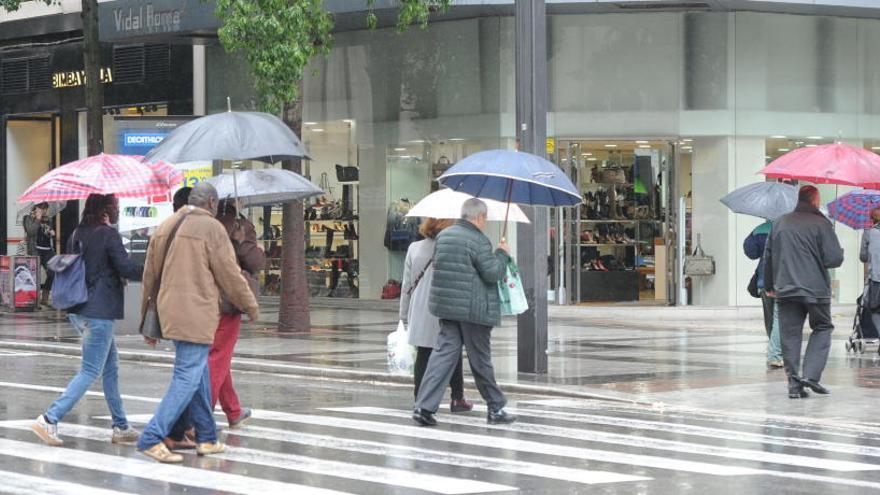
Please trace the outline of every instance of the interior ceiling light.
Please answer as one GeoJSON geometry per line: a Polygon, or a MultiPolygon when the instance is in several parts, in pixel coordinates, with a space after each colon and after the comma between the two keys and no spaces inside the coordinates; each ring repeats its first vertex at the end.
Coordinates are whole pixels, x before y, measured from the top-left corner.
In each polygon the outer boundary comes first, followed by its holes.
{"type": "Polygon", "coordinates": [[[396,148],[394,148],[394,151],[400,152],[401,151],[406,151],[406,148],[400,147],[396,148]]]}
{"type": "Polygon", "coordinates": [[[308,126],[312,126],[317,125],[317,122],[303,122],[303,125],[308,126]]]}
{"type": "Polygon", "coordinates": [[[343,119],[343,122],[350,125],[354,124],[354,120],[350,119],[343,119]]]}
{"type": "Polygon", "coordinates": [[[880,150],[880,146],[872,146],[871,149],[874,150],[880,150]]]}
{"type": "Polygon", "coordinates": [[[319,132],[324,132],[324,129],[322,128],[315,128],[311,129],[312,132],[321,133],[319,132]]]}
{"type": "Polygon", "coordinates": [[[821,140],[824,138],[821,136],[807,136],[806,140],[807,139],[814,140],[821,140]]]}
{"type": "Polygon", "coordinates": [[[643,144],[639,145],[639,148],[644,149],[650,149],[651,147],[651,146],[646,144],[643,144]]]}
{"type": "Polygon", "coordinates": [[[617,148],[618,145],[616,144],[605,144],[604,147],[609,148],[617,148]]]}
{"type": "Polygon", "coordinates": [[[783,135],[775,135],[770,137],[773,139],[787,139],[787,136],[783,135]]]}
{"type": "Polygon", "coordinates": [[[634,141],[638,144],[649,144],[649,141],[643,140],[636,140],[638,141],[634,141]]]}
{"type": "Polygon", "coordinates": [[[693,139],[687,138],[686,139],[682,139],[682,142],[688,143],[693,142],[693,139]]]}
{"type": "Polygon", "coordinates": [[[597,161],[598,159],[594,157],[591,157],[586,160],[590,161],[597,161]]]}
{"type": "Polygon", "coordinates": [[[449,141],[463,141],[466,139],[462,138],[450,138],[449,141]]]}
{"type": "Polygon", "coordinates": [[[787,152],[791,150],[788,148],[778,148],[779,153],[780,152],[784,152],[782,153],[787,152]]]}
{"type": "Polygon", "coordinates": [[[413,140],[409,141],[409,143],[420,144],[422,144],[426,141],[419,139],[417,140],[413,140]]]}
{"type": "Polygon", "coordinates": [[[805,147],[811,148],[819,146],[816,144],[806,144],[805,147]]]}

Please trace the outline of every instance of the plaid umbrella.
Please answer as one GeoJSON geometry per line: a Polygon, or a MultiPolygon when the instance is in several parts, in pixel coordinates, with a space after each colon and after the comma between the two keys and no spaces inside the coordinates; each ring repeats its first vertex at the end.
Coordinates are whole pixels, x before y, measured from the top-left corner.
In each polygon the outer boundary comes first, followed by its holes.
{"type": "Polygon", "coordinates": [[[39,179],[18,199],[18,203],[60,201],[86,198],[91,194],[114,194],[119,197],[147,197],[167,195],[174,186],[179,185],[184,175],[167,162],[144,163],[141,156],[102,154],[70,163],[52,170],[39,179]]]}
{"type": "Polygon", "coordinates": [[[871,211],[880,206],[880,191],[876,190],[866,190],[851,191],[827,204],[828,214],[831,219],[844,224],[854,229],[865,229],[873,227],[874,223],[870,216],[871,211]]]}

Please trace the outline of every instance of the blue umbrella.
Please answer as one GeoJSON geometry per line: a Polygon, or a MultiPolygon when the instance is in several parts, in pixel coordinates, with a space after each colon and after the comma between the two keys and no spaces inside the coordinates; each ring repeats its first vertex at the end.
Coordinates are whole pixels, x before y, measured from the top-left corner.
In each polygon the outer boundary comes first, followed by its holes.
{"type": "Polygon", "coordinates": [[[529,153],[510,150],[489,150],[476,153],[461,160],[442,175],[438,180],[442,185],[477,197],[534,206],[573,206],[583,202],[580,193],[563,171],[550,161],[529,153]]]}

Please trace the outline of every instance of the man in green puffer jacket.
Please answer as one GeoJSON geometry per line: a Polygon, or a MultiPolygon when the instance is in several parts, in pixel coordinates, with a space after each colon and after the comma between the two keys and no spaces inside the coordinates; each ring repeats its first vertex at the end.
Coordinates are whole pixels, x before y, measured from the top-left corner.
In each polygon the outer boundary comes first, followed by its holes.
{"type": "Polygon", "coordinates": [[[486,204],[476,198],[468,200],[463,204],[461,218],[456,224],[442,231],[437,237],[433,260],[434,272],[429,299],[429,311],[440,319],[440,332],[437,345],[429,360],[412,415],[413,420],[424,426],[433,426],[437,424],[434,416],[443,398],[444,391],[460,358],[462,344],[467,348],[467,353],[476,385],[488,406],[487,421],[491,424],[510,424],[517,419],[504,410],[506,399],[496,383],[490,352],[490,338],[492,327],[500,324],[501,318],[497,284],[505,275],[509,257],[507,245],[503,240],[493,253],[491,243],[482,231],[488,221],[486,204]]]}

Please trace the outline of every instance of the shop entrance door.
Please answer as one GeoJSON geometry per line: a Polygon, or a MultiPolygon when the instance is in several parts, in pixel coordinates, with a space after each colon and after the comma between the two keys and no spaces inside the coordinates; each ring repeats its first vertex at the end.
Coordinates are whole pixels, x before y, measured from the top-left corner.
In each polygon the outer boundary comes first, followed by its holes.
{"type": "Polygon", "coordinates": [[[15,254],[18,243],[25,237],[21,222],[17,215],[18,208],[17,199],[32,183],[57,165],[57,118],[50,114],[7,116],[5,121],[6,200],[5,204],[6,214],[6,250],[6,254],[15,254]]]}
{"type": "Polygon", "coordinates": [[[667,305],[675,301],[675,235],[671,235],[673,217],[676,174],[676,143],[666,139],[615,140],[560,139],[555,155],[558,164],[570,177],[582,194],[584,202],[580,207],[561,210],[555,215],[551,243],[554,248],[554,273],[552,278],[560,304],[626,304],[667,305]]]}

